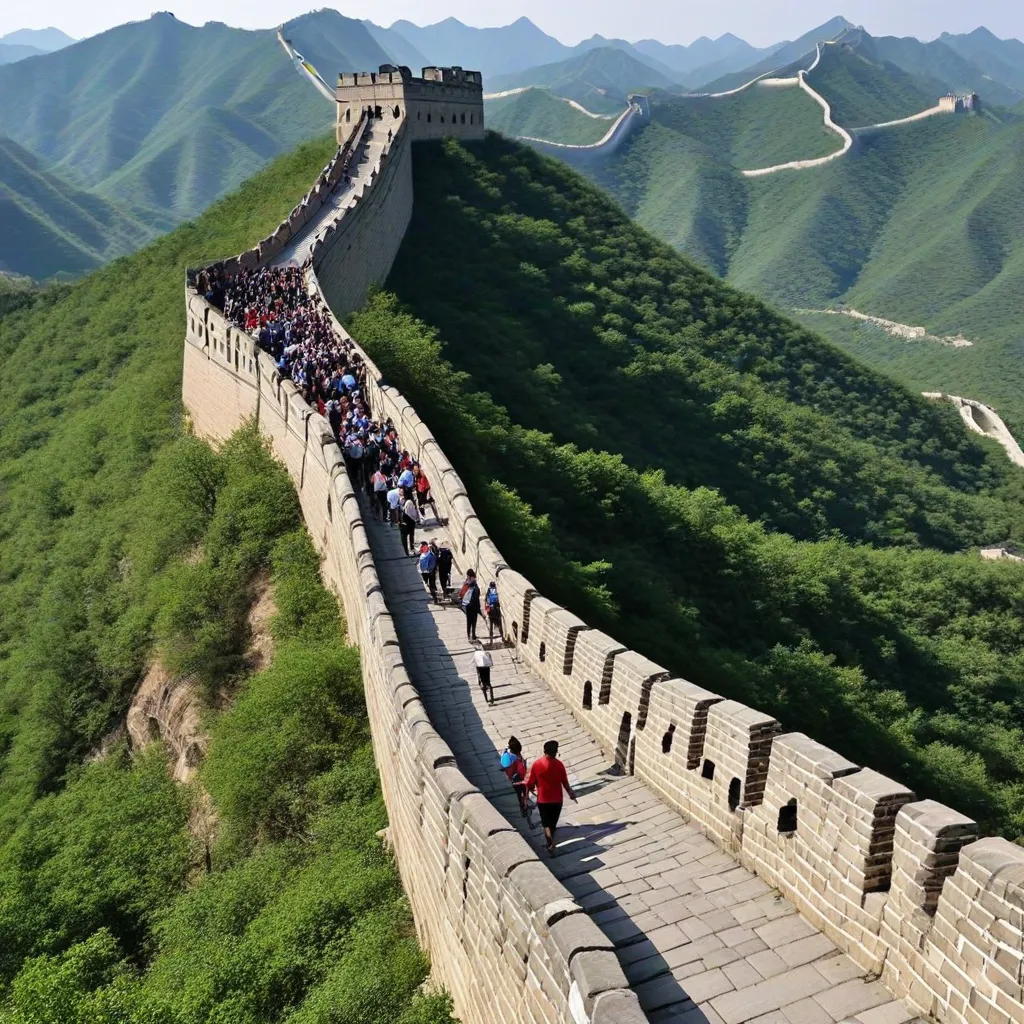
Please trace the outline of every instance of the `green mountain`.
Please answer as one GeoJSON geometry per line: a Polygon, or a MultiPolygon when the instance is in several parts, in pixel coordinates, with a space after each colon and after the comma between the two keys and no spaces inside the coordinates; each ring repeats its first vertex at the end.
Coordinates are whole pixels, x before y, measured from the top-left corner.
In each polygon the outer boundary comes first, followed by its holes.
{"type": "Polygon", "coordinates": [[[721,62],[702,68],[699,82],[694,82],[693,86],[701,91],[713,92],[726,91],[737,87],[756,77],[777,69],[783,70],[795,64],[805,67],[811,62],[804,59],[813,55],[817,44],[837,37],[855,27],[843,17],[836,17],[806,33],[797,39],[771,47],[765,56],[754,64],[738,69],[731,66],[723,66],[721,62]]]}
{"type": "Polygon", "coordinates": [[[431,61],[395,29],[382,27],[364,19],[363,24],[371,36],[388,55],[390,62],[399,66],[404,65],[410,68],[413,72],[418,74],[423,67],[431,65],[431,61]]]}
{"type": "Polygon", "coordinates": [[[614,121],[613,114],[606,117],[591,117],[545,89],[532,88],[518,94],[485,101],[486,124],[491,129],[512,137],[525,137],[578,145],[588,145],[598,142],[608,132],[614,121]]]}
{"type": "Polygon", "coordinates": [[[397,873],[375,835],[387,822],[374,767],[357,651],[346,645],[335,599],[324,589],[292,484],[253,434],[242,431],[219,454],[187,433],[181,415],[184,268],[245,249],[279,223],[333,153],[333,139],[322,138],[275,163],[201,218],[75,285],[37,291],[0,313],[0,348],[11,370],[0,379],[0,464],[3,477],[0,562],[0,1020],[154,1022],[343,1020],[451,1024],[446,996],[419,994],[429,966],[419,948],[397,873]],[[135,686],[157,658],[175,682],[184,674],[195,682],[211,743],[192,786],[174,784],[159,742],[130,754],[109,731],[123,720],[135,686]],[[273,595],[272,659],[258,674],[246,665],[249,610],[259,584],[273,595]]]}
{"type": "Polygon", "coordinates": [[[851,129],[911,116],[936,105],[940,96],[945,95],[950,87],[945,82],[913,74],[881,58],[876,45],[878,41],[859,30],[852,33],[840,43],[825,48],[817,68],[808,75],[808,82],[829,101],[835,123],[851,129]]]}
{"type": "Polygon", "coordinates": [[[995,79],[973,60],[966,59],[942,40],[923,43],[914,38],[870,37],[866,35],[862,48],[871,59],[888,63],[914,75],[936,82],[946,91],[952,91],[958,94],[977,92],[985,103],[1003,106],[1011,106],[1020,101],[1024,93],[1006,82],[995,79]]]}
{"type": "Polygon", "coordinates": [[[42,55],[45,51],[29,45],[0,43],[0,65],[14,63],[32,56],[42,55]]]}
{"type": "Polygon", "coordinates": [[[564,165],[492,135],[483,144],[422,146],[416,155],[414,218],[386,287],[349,326],[436,433],[500,549],[541,591],[683,677],[780,714],[788,727],[801,730],[1015,836],[1024,833],[1024,693],[1023,566],[985,562],[973,548],[987,538],[1024,532],[1024,479],[998,446],[968,434],[952,406],[928,403],[699,268],[643,231],[564,165]],[[423,262],[424,249],[453,255],[423,262]]]}
{"type": "MultiPolygon", "coordinates": [[[[1024,118],[1019,113],[942,115],[903,126],[858,134],[852,153],[823,167],[744,179],[736,169],[814,156],[814,133],[821,126],[792,105],[800,94],[792,90],[756,89],[725,100],[651,99],[652,120],[603,166],[588,171],[638,222],[734,283],[792,310],[850,307],[862,313],[926,329],[934,338],[908,342],[841,316],[816,316],[806,321],[874,365],[888,369],[917,391],[943,390],[988,402],[1024,433],[1024,378],[1020,370],[1019,324],[1024,320],[1024,193],[1024,118]],[[938,340],[962,336],[975,344],[955,348],[938,340]]],[[[851,126],[909,115],[936,103],[936,85],[889,64],[870,61],[862,45],[829,47],[809,81],[830,103],[837,122],[851,126]]]]}
{"type": "Polygon", "coordinates": [[[506,27],[478,28],[465,25],[452,16],[438,23],[420,27],[406,20],[399,20],[390,26],[390,31],[398,34],[427,59],[427,63],[438,65],[456,65],[483,72],[486,87],[490,92],[493,77],[521,71],[536,65],[562,60],[572,53],[571,49],[542,31],[527,18],[522,17],[506,27]]]}
{"type": "Polygon", "coordinates": [[[694,77],[698,83],[703,80],[704,69],[713,65],[719,70],[711,74],[723,74],[730,70],[740,70],[749,66],[766,55],[768,51],[756,48],[731,33],[726,33],[714,40],[706,37],[700,37],[688,46],[676,44],[667,45],[654,39],[641,40],[634,44],[636,51],[643,57],[655,59],[668,68],[681,84],[690,84],[694,77]]]}
{"type": "Polygon", "coordinates": [[[651,103],[651,121],[606,166],[591,172],[639,223],[657,232],[659,236],[723,275],[728,273],[732,256],[745,233],[752,184],[738,172],[795,160],[822,157],[841,147],[841,139],[823,127],[821,108],[801,89],[752,89],[728,99],[692,98],[655,98],[651,103]]]}
{"type": "Polygon", "coordinates": [[[51,54],[14,65],[0,67],[0,131],[40,156],[61,176],[108,199],[150,212],[153,223],[174,222],[196,214],[278,153],[330,125],[331,107],[293,69],[271,31],[247,32],[213,22],[196,29],[162,13],[143,22],[127,24],[51,54]]]}
{"type": "Polygon", "coordinates": [[[1024,43],[1016,39],[1001,40],[983,26],[968,34],[955,35],[944,32],[939,41],[976,66],[992,79],[1019,91],[1024,91],[1024,43]]]}
{"type": "Polygon", "coordinates": [[[344,16],[334,10],[323,9],[292,20],[282,25],[282,33],[317,70],[329,85],[334,85],[341,71],[364,70],[376,71],[380,65],[393,62],[396,58],[384,49],[364,23],[344,16]]]}
{"type": "Polygon", "coordinates": [[[484,84],[487,93],[498,93],[513,89],[535,86],[545,87],[556,95],[574,100],[594,113],[621,113],[630,92],[654,88],[672,89],[675,85],[664,74],[636,60],[622,50],[611,46],[589,50],[563,61],[539,66],[514,74],[493,77],[484,84]]]}
{"type": "Polygon", "coordinates": [[[42,29],[22,29],[13,31],[0,37],[0,44],[29,46],[41,52],[52,52],[73,44],[77,40],[54,27],[42,29]]]}
{"type": "Polygon", "coordinates": [[[43,168],[38,159],[9,139],[0,138],[0,255],[0,270],[42,280],[59,273],[78,275],[94,269],[110,259],[133,251],[155,235],[154,229],[107,200],[74,187],[43,168]]]}

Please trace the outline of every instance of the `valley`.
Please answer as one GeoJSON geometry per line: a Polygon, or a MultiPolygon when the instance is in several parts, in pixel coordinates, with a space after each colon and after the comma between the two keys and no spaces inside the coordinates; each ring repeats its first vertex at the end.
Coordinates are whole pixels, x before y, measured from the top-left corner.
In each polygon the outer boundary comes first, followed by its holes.
{"type": "MultiPolygon", "coordinates": [[[[1019,1024],[1024,1014],[1024,404],[1024,42],[913,12],[922,39],[878,34],[839,16],[810,29],[765,12],[757,35],[724,9],[704,13],[714,35],[649,33],[649,10],[604,11],[572,0],[571,45],[525,18],[479,29],[433,9],[383,25],[324,8],[272,25],[189,24],[164,11],[90,35],[77,20],[0,35],[0,343],[10,367],[0,390],[0,1024],[930,1024],[1019,1024]]],[[[697,24],[697,12],[664,10],[664,24],[697,24]]]]}

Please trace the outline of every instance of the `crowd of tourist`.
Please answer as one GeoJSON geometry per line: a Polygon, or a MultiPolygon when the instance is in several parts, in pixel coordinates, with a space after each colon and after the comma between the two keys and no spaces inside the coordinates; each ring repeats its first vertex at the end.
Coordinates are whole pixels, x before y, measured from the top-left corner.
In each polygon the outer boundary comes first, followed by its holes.
{"type": "MultiPolygon", "coordinates": [[[[415,557],[424,582],[435,603],[448,598],[451,591],[452,554],[447,545],[425,540],[416,545],[416,532],[425,521],[428,505],[437,517],[427,474],[402,446],[392,420],[374,418],[365,394],[366,366],[351,342],[338,335],[318,293],[307,291],[302,268],[285,266],[240,271],[230,276],[217,266],[200,272],[195,281],[196,289],[237,327],[247,332],[273,359],[281,376],[292,380],[307,402],[327,418],[343,456],[353,486],[366,494],[374,518],[398,528],[406,556],[415,557]]],[[[492,583],[482,595],[474,571],[470,569],[457,597],[466,617],[467,639],[475,643],[477,622],[481,613],[487,617],[490,638],[502,631],[496,584],[492,583]]]]}

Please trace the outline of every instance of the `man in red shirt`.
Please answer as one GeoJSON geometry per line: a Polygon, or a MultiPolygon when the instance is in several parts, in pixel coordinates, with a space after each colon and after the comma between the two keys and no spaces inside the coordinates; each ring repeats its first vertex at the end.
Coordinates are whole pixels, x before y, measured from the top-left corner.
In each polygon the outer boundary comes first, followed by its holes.
{"type": "Polygon", "coordinates": [[[530,769],[526,782],[527,793],[537,791],[537,807],[541,823],[544,829],[547,850],[552,856],[556,855],[554,838],[563,803],[562,791],[563,787],[572,801],[576,802],[576,796],[569,784],[564,764],[556,757],[559,747],[557,740],[544,743],[544,755],[536,759],[530,769]]]}

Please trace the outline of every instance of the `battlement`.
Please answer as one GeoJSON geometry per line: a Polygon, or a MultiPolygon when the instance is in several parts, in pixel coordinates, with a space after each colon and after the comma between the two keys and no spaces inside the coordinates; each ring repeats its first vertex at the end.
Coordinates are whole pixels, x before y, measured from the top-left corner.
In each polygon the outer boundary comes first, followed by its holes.
{"type": "Polygon", "coordinates": [[[953,93],[948,94],[939,98],[938,106],[942,111],[952,113],[958,113],[972,111],[979,108],[979,97],[975,94],[957,95],[953,93]]]}
{"type": "Polygon", "coordinates": [[[384,64],[375,72],[344,72],[339,75],[336,91],[337,109],[337,135],[339,144],[343,144],[364,111],[386,123],[407,120],[412,141],[450,137],[483,138],[484,129],[482,73],[457,67],[423,67],[421,77],[414,76],[408,67],[384,64]]]}
{"type": "MultiPolygon", "coordinates": [[[[687,681],[600,631],[545,596],[501,557],[454,467],[411,405],[363,352],[368,371],[367,394],[377,417],[392,419],[408,451],[423,465],[461,567],[475,566],[480,578],[498,581],[505,637],[526,671],[545,683],[625,774],[633,775],[795,906],[809,923],[916,1012],[947,1024],[1019,1024],[1024,1018],[1024,849],[999,838],[978,839],[978,826],[968,818],[798,733],[784,733],[776,718],[687,681]]],[[[324,557],[323,575],[343,598],[351,637],[360,647],[372,735],[397,859],[422,942],[467,1024],[496,1019],[549,1024],[641,1024],[645,1019],[605,936],[457,766],[452,751],[435,730],[401,658],[397,632],[384,598],[359,505],[328,427],[249,337],[188,289],[183,396],[197,433],[220,439],[253,417],[295,479],[307,527],[324,557]]],[[[326,208],[347,166],[356,180],[355,196],[313,246],[309,281],[339,317],[357,307],[370,283],[384,282],[412,210],[412,139],[462,133],[456,94],[473,97],[481,87],[458,69],[438,69],[439,79],[414,79],[389,66],[339,87],[339,93],[383,108],[357,117],[348,142],[285,222],[256,248],[225,263],[247,269],[272,260],[318,209],[326,208]],[[377,158],[360,165],[355,147],[365,133],[377,158]],[[382,110],[388,100],[398,109],[391,129],[382,110]],[[414,103],[417,88],[436,99],[414,103]]],[[[849,978],[818,999],[837,1010],[869,991],[862,978],[849,978]]],[[[725,1024],[747,1021],[744,992],[729,993],[725,1024]]],[[[864,1024],[898,1024],[863,1001],[864,1024]]],[[[754,988],[770,995],[784,981],[768,979],[754,988]]],[[[483,132],[482,115],[466,124],[466,135],[483,132]]]]}

